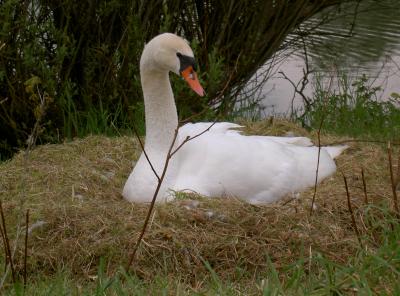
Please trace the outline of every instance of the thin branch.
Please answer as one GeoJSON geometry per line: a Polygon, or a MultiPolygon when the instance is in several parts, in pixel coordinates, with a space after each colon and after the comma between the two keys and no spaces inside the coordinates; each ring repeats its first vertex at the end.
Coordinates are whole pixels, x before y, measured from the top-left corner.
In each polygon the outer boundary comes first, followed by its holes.
{"type": "Polygon", "coordinates": [[[362,180],[363,184],[364,200],[366,205],[370,204],[369,203],[368,199],[367,190],[365,178],[364,174],[364,170],[362,167],[361,172],[362,180]]]}
{"type": "Polygon", "coordinates": [[[142,141],[136,128],[134,124],[132,125],[133,129],[137,139],[138,139],[139,143],[147,161],[149,164],[151,168],[151,169],[158,180],[158,182],[160,182],[160,178],[151,162],[147,153],[145,149],[142,141]]]}
{"type": "Polygon", "coordinates": [[[13,260],[11,252],[9,238],[8,239],[7,228],[4,213],[2,205],[2,201],[0,199],[0,211],[1,219],[3,230],[4,237],[3,244],[4,242],[4,247],[6,250],[6,257],[8,257],[8,262],[10,266],[11,270],[13,283],[16,283],[15,271],[14,269],[13,260]]]}
{"type": "Polygon", "coordinates": [[[171,155],[170,155],[171,157],[182,148],[183,145],[192,140],[202,135],[210,130],[217,122],[218,121],[214,121],[210,126],[198,134],[194,136],[187,136],[182,142],[176,149],[172,151],[171,155]]]}
{"type": "Polygon", "coordinates": [[[305,65],[305,70],[304,68],[302,69],[303,73],[303,76],[297,84],[286,75],[283,71],[279,71],[278,73],[282,75],[284,79],[288,81],[292,86],[294,89],[294,93],[292,98],[291,109],[291,117],[294,113],[294,100],[297,94],[301,96],[306,106],[308,107],[312,104],[311,103],[309,99],[304,93],[304,91],[309,82],[309,78],[308,80],[309,75],[315,72],[314,70],[310,70],[308,54],[307,49],[307,47],[305,43],[304,36],[301,36],[302,44],[304,53],[305,65]],[[298,86],[301,85],[301,87],[298,86]]]}
{"type": "MultiPolygon", "coordinates": [[[[346,140],[340,141],[335,141],[327,143],[324,143],[323,146],[331,146],[344,144],[349,143],[374,143],[383,144],[387,144],[387,142],[386,141],[374,140],[356,139],[350,139],[346,140]]],[[[400,142],[391,142],[391,145],[394,146],[400,146],[400,142]]],[[[400,161],[400,156],[399,159],[400,161]]]]}
{"type": "Polygon", "coordinates": [[[0,224],[0,232],[2,239],[5,257],[4,268],[5,272],[7,270],[8,262],[8,251],[6,245],[6,241],[4,233],[2,226],[2,224],[0,224]]]}
{"type": "Polygon", "coordinates": [[[170,159],[171,159],[171,152],[175,144],[178,134],[178,126],[175,130],[172,142],[169,148],[161,176],[159,180],[155,191],[144,223],[141,232],[134,248],[130,256],[130,258],[126,268],[128,271],[133,262],[137,251],[139,247],[144,235],[147,228],[148,224],[152,211],[154,207],[157,196],[160,189],[166,173],[170,159]]]}
{"type": "Polygon", "coordinates": [[[318,141],[318,149],[317,164],[315,181],[314,186],[314,190],[313,194],[312,203],[310,209],[310,216],[312,216],[314,207],[317,190],[318,178],[319,171],[320,157],[321,147],[320,134],[320,130],[322,126],[322,119],[321,122],[319,130],[317,131],[318,141]]]}
{"type": "Polygon", "coordinates": [[[26,226],[25,233],[25,240],[24,259],[24,271],[23,278],[24,288],[26,287],[27,281],[27,266],[28,248],[28,242],[29,224],[29,208],[26,212],[26,219],[25,228],[26,226]]]}
{"type": "Polygon", "coordinates": [[[34,125],[32,129],[31,133],[28,137],[27,142],[27,147],[25,150],[25,159],[35,145],[37,139],[40,134],[40,129],[41,125],[40,125],[42,120],[45,115],[46,109],[47,109],[46,94],[41,94],[40,89],[39,91],[39,86],[36,86],[37,92],[37,94],[39,98],[40,104],[38,105],[39,109],[39,111],[34,125]]]}
{"type": "MultiPolygon", "coordinates": [[[[302,98],[305,104],[308,106],[310,105],[309,99],[305,96],[303,91],[304,91],[303,87],[305,87],[306,83],[302,83],[302,88],[300,89],[298,88],[300,83],[299,81],[297,84],[293,83],[295,82],[289,78],[283,71],[279,71],[278,73],[282,75],[284,79],[288,81],[293,87],[294,89],[294,93],[292,99],[292,110],[293,108],[293,104],[295,97],[296,94],[299,94],[302,98]]],[[[303,79],[305,79],[305,76],[303,76],[303,79]]],[[[304,69],[303,70],[304,72],[304,69]]],[[[292,112],[293,114],[293,111],[292,112]]]]}
{"type": "Polygon", "coordinates": [[[326,116],[328,95],[329,95],[332,85],[333,78],[331,77],[329,85],[328,90],[325,95],[324,99],[324,103],[323,107],[324,107],[322,116],[319,127],[317,131],[318,143],[318,149],[317,164],[315,180],[314,187],[314,191],[311,205],[310,210],[310,217],[312,216],[316,197],[318,180],[319,169],[320,159],[321,145],[321,141],[320,136],[323,124],[324,121],[326,116]]]}
{"type": "Polygon", "coordinates": [[[388,151],[389,169],[390,174],[393,197],[394,206],[396,213],[397,216],[400,220],[400,212],[398,204],[398,200],[396,186],[394,178],[393,170],[392,165],[392,151],[390,142],[389,140],[387,149],[388,151]]]}
{"type": "Polygon", "coordinates": [[[399,152],[397,164],[397,170],[395,182],[395,186],[396,190],[399,189],[400,179],[400,152],[399,152]]]}
{"type": "Polygon", "coordinates": [[[356,222],[354,214],[352,207],[349,190],[348,187],[347,180],[344,174],[343,173],[343,177],[346,191],[348,207],[350,213],[353,226],[354,230],[355,230],[358,241],[361,247],[362,247],[362,243],[360,235],[356,222]]]}

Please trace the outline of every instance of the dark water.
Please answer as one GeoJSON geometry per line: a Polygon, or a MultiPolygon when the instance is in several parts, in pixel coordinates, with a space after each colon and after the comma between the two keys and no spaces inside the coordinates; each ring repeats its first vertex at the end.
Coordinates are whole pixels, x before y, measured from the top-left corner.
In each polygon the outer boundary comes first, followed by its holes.
{"type": "MultiPolygon", "coordinates": [[[[400,93],[400,0],[385,0],[377,1],[369,0],[361,2],[359,6],[354,5],[345,7],[336,15],[336,19],[328,24],[318,27],[318,35],[313,39],[313,43],[308,42],[308,55],[310,59],[310,67],[322,76],[332,76],[332,72],[346,73],[353,80],[365,73],[370,79],[370,83],[375,86],[380,86],[384,89],[379,94],[380,99],[386,99],[394,92],[400,93]]],[[[290,108],[293,95],[293,88],[280,74],[275,74],[273,78],[268,81],[264,87],[265,98],[264,102],[266,115],[273,113],[286,113],[290,108]]],[[[299,49],[280,65],[279,70],[284,72],[291,80],[297,83],[301,78],[305,65],[304,52],[299,49]]],[[[304,93],[312,97],[312,81],[304,93]]],[[[320,16],[308,21],[308,24],[317,24],[320,20],[320,16]]],[[[294,101],[297,108],[301,106],[301,99],[297,96],[294,101]]]]}

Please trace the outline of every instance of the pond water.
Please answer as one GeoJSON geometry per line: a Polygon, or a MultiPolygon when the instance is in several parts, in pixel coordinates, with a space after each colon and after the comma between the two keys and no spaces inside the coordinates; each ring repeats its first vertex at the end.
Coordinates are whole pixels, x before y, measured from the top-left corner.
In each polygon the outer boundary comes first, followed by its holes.
{"type": "MultiPolygon", "coordinates": [[[[353,12],[355,7],[343,9],[338,15],[337,19],[327,24],[318,27],[318,31],[324,33],[314,39],[313,45],[306,46],[310,69],[315,70],[319,77],[333,77],[332,72],[339,73],[344,73],[353,81],[364,74],[369,78],[369,84],[382,87],[382,91],[378,92],[378,99],[385,100],[394,92],[400,93],[400,0],[384,0],[378,1],[368,0],[360,3],[356,17],[353,12]],[[351,26],[353,28],[351,36],[348,38],[351,26]]],[[[282,71],[293,82],[297,84],[303,78],[303,71],[306,67],[304,51],[299,49],[277,66],[272,77],[264,84],[262,92],[265,97],[262,102],[265,116],[274,115],[290,115],[292,100],[295,108],[301,108],[303,99],[297,94],[293,100],[294,89],[290,82],[277,72],[282,71]]],[[[304,92],[306,95],[312,97],[313,89],[313,82],[317,76],[313,74],[304,92]]],[[[317,23],[320,19],[316,17],[308,22],[317,23]]]]}

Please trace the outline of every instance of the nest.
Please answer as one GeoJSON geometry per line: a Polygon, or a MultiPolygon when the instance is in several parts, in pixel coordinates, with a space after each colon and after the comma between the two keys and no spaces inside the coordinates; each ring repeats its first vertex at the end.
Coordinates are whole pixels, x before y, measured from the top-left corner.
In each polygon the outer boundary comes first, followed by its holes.
{"type": "MultiPolygon", "coordinates": [[[[210,266],[222,279],[237,280],[242,275],[241,270],[248,275],[256,276],[263,273],[271,261],[277,269],[318,252],[338,263],[344,263],[359,249],[359,236],[370,231],[362,210],[365,206],[365,193],[360,171],[363,167],[369,204],[391,203],[392,195],[386,149],[382,144],[358,142],[351,142],[349,147],[337,160],[338,172],[318,185],[313,213],[310,217],[311,201],[314,195],[314,187],[296,196],[289,196],[278,203],[264,206],[254,206],[233,198],[221,198],[209,199],[187,193],[171,203],[156,206],[149,226],[132,268],[139,277],[149,280],[161,272],[197,286],[208,276],[210,266]],[[360,235],[356,234],[348,206],[348,202],[342,174],[347,176],[350,200],[360,235]]],[[[125,181],[140,153],[140,146],[134,138],[125,137],[91,136],[62,144],[38,146],[27,157],[23,151],[9,161],[0,165],[0,193],[11,239],[14,239],[20,215],[25,209],[30,208],[30,224],[28,272],[32,274],[53,274],[58,270],[67,268],[78,277],[83,276],[89,280],[96,274],[100,258],[105,258],[107,272],[112,273],[127,262],[141,230],[148,208],[147,204],[131,204],[123,200],[120,194],[125,181]]],[[[311,137],[316,141],[316,136],[290,123],[267,121],[246,125],[246,133],[281,135],[290,132],[311,137]]],[[[344,140],[324,134],[321,139],[322,143],[330,143],[344,140]]],[[[16,270],[21,270],[22,246],[16,254],[16,270]]]]}

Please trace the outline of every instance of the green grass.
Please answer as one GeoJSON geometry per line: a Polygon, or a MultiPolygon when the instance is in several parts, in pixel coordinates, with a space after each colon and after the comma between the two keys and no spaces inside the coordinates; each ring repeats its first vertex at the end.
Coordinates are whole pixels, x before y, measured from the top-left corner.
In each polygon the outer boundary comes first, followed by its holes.
{"type": "Polygon", "coordinates": [[[134,124],[140,135],[144,135],[145,130],[144,123],[144,103],[138,103],[132,106],[130,110],[125,110],[122,101],[117,101],[114,105],[112,111],[109,106],[105,108],[101,100],[95,105],[89,104],[84,111],[79,111],[72,98],[72,91],[67,91],[62,99],[63,119],[63,134],[66,138],[71,139],[75,137],[84,137],[92,134],[96,135],[100,134],[110,136],[117,136],[123,134],[132,134],[132,127],[134,124]]]}
{"type": "Polygon", "coordinates": [[[210,273],[209,281],[199,290],[182,283],[176,277],[158,276],[151,282],[146,282],[133,275],[128,275],[121,270],[114,277],[108,277],[103,273],[104,264],[100,264],[98,275],[92,282],[77,281],[68,271],[62,271],[51,277],[39,277],[33,282],[29,282],[24,294],[21,284],[7,289],[5,295],[159,295],[311,295],[347,295],[351,294],[364,295],[400,295],[400,266],[399,227],[394,231],[383,239],[388,241],[375,252],[360,250],[347,264],[338,264],[329,260],[319,253],[314,254],[312,259],[305,257],[299,258],[295,263],[282,267],[279,272],[266,255],[269,268],[253,280],[249,279],[250,275],[243,283],[222,281],[206,261],[205,263],[210,273]]]}
{"type": "Polygon", "coordinates": [[[386,140],[400,138],[400,96],[394,92],[386,101],[378,101],[378,94],[381,89],[380,87],[374,87],[369,84],[369,80],[365,75],[353,81],[345,75],[337,77],[338,88],[335,92],[328,90],[323,84],[322,79],[317,78],[314,98],[302,113],[297,114],[297,118],[303,125],[313,129],[318,129],[322,120],[323,122],[323,130],[340,135],[344,135],[379,140],[386,140]]]}

